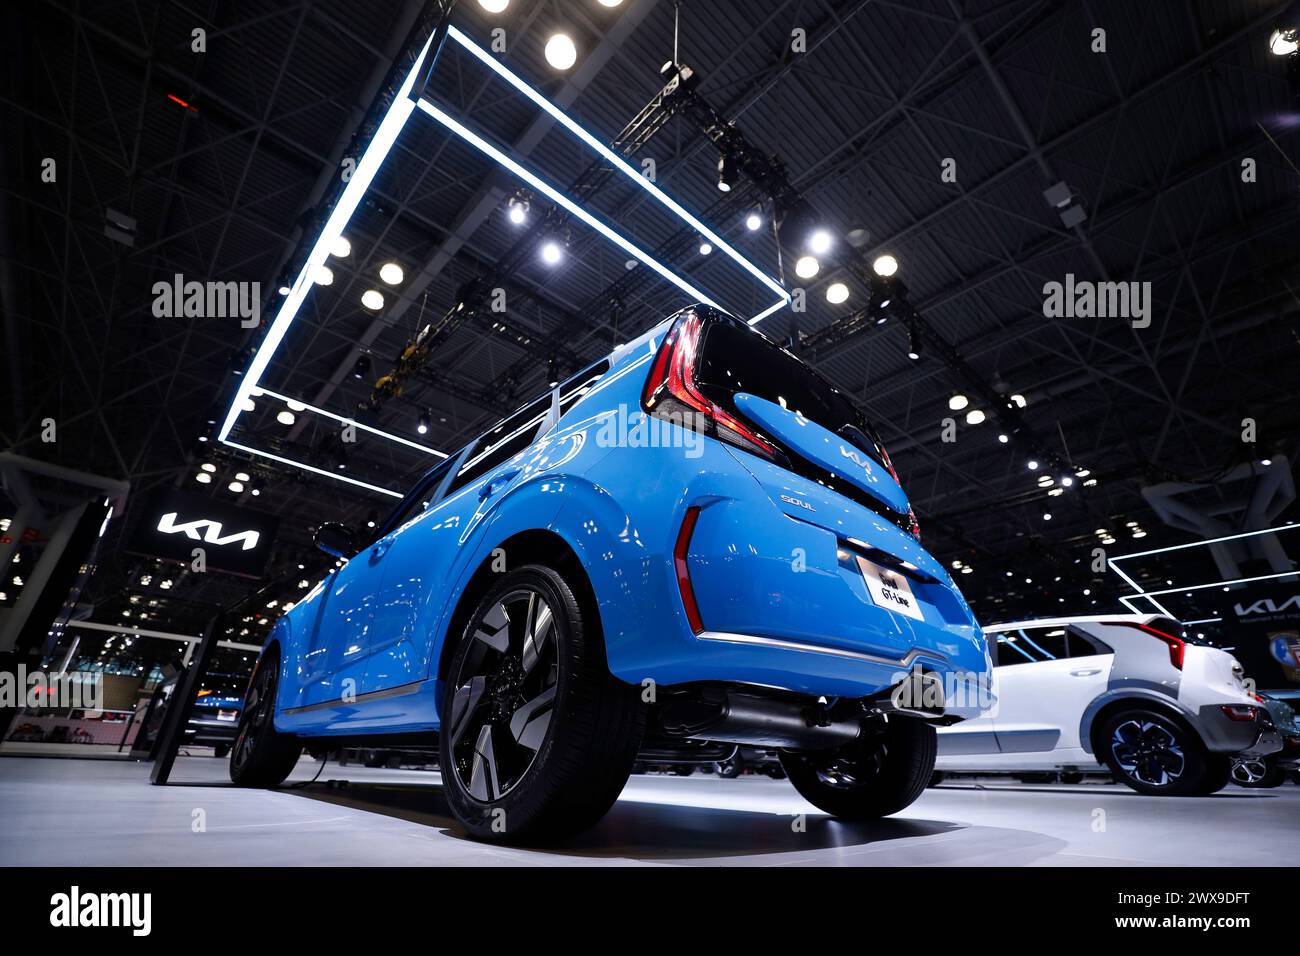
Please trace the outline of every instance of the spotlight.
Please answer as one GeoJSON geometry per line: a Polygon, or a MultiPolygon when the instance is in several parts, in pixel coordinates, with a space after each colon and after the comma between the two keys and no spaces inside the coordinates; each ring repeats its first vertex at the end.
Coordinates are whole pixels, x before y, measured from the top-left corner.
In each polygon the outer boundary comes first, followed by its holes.
{"type": "Polygon", "coordinates": [[[315,270],[313,277],[316,284],[323,286],[331,286],[335,278],[333,272],[328,266],[320,265],[315,270]]]}
{"type": "Polygon", "coordinates": [[[1270,36],[1269,45],[1270,52],[1277,56],[1287,56],[1296,52],[1300,47],[1296,29],[1275,29],[1270,36]]]}
{"type": "Polygon", "coordinates": [[[250,489],[250,494],[255,497],[260,496],[260,489],[254,487],[250,489]]]}
{"type": "Polygon", "coordinates": [[[544,262],[550,265],[556,265],[561,261],[563,253],[559,244],[552,240],[543,244],[541,251],[541,256],[544,262]]]}
{"type": "Polygon", "coordinates": [[[1032,471],[1038,469],[1039,465],[1038,461],[1033,459],[1027,460],[1027,468],[1032,471]]]}
{"type": "Polygon", "coordinates": [[[286,296],[291,292],[290,287],[286,286],[279,286],[278,293],[282,296],[286,296]]]}
{"type": "Polygon", "coordinates": [[[558,383],[559,377],[558,362],[553,356],[548,360],[546,378],[549,388],[554,388],[558,383]]]}
{"type": "Polygon", "coordinates": [[[367,377],[371,370],[372,366],[372,361],[369,353],[362,353],[357,359],[353,367],[351,374],[354,379],[361,380],[367,377]]]}
{"type": "Polygon", "coordinates": [[[826,292],[827,301],[832,304],[840,304],[846,301],[849,297],[849,290],[846,284],[842,282],[835,282],[828,286],[826,292]]]}
{"type": "Polygon", "coordinates": [[[422,435],[426,434],[429,430],[431,426],[431,417],[430,413],[427,409],[420,413],[417,425],[417,432],[422,435]]]}
{"type": "Polygon", "coordinates": [[[1073,485],[1074,481],[1073,477],[1066,475],[1068,476],[1063,476],[1060,480],[1060,484],[1065,487],[1069,487],[1073,485]]]}
{"type": "Polygon", "coordinates": [[[762,226],[762,218],[756,213],[750,213],[745,220],[745,226],[750,231],[756,231],[762,226]]]}
{"type": "Polygon", "coordinates": [[[985,413],[979,409],[972,409],[967,414],[965,419],[968,425],[977,425],[983,423],[986,419],[985,413]]]}
{"type": "Polygon", "coordinates": [[[392,285],[400,284],[403,280],[404,274],[402,267],[395,262],[390,261],[381,266],[379,273],[381,280],[387,284],[392,285]]]}
{"type": "Polygon", "coordinates": [[[1049,512],[1045,512],[1043,515],[1043,520],[1048,521],[1052,520],[1052,514],[1049,512]]]}
{"type": "Polygon", "coordinates": [[[521,225],[526,221],[528,208],[528,203],[513,196],[508,202],[508,217],[511,222],[517,225],[521,225]]]}
{"type": "Polygon", "coordinates": [[[949,399],[948,404],[949,410],[958,411],[965,409],[969,404],[969,399],[965,395],[959,394],[955,394],[949,399]]]}
{"type": "Polygon", "coordinates": [[[728,193],[739,181],[739,164],[738,159],[733,152],[725,152],[720,156],[717,166],[719,175],[718,190],[728,193]]]}
{"type": "Polygon", "coordinates": [[[699,254],[707,256],[714,250],[711,244],[707,242],[702,242],[699,247],[699,254]]]}
{"type": "Polygon", "coordinates": [[[883,278],[891,277],[897,272],[898,266],[898,261],[893,255],[887,254],[883,254],[875,259],[872,266],[874,273],[883,278]]]}
{"type": "Polygon", "coordinates": [[[496,14],[504,12],[507,8],[509,4],[509,0],[478,0],[480,6],[488,13],[496,14]]]}
{"type": "Polygon", "coordinates": [[[908,350],[907,354],[910,360],[916,361],[920,359],[922,351],[922,343],[919,331],[914,324],[909,328],[908,339],[908,350]]]}
{"type": "Polygon", "coordinates": [[[245,412],[251,412],[255,410],[255,402],[250,398],[245,398],[241,404],[241,410],[245,412]]]}
{"type": "Polygon", "coordinates": [[[1004,433],[998,435],[998,442],[1005,444],[1009,442],[1009,436],[1004,433]]]}
{"type": "Polygon", "coordinates": [[[549,65],[555,69],[563,71],[569,69],[576,63],[577,55],[576,45],[571,37],[564,33],[556,33],[549,38],[544,49],[544,55],[549,65]]]}
{"type": "Polygon", "coordinates": [[[295,417],[292,411],[282,410],[276,416],[279,423],[287,426],[295,424],[295,417]]]}
{"type": "Polygon", "coordinates": [[[369,289],[361,294],[361,302],[364,307],[375,312],[383,308],[384,302],[383,294],[378,291],[373,289],[369,289]]]}
{"type": "Polygon", "coordinates": [[[244,484],[237,480],[233,480],[228,485],[228,490],[233,493],[242,493],[244,490],[244,484]]]}
{"type": "Polygon", "coordinates": [[[808,247],[815,254],[823,254],[830,250],[832,242],[831,234],[826,229],[818,229],[811,234],[808,241],[808,247]]]}
{"type": "Polygon", "coordinates": [[[809,279],[817,275],[820,267],[818,260],[813,256],[807,255],[799,258],[796,262],[795,267],[796,275],[800,278],[809,279]]]}
{"type": "Polygon", "coordinates": [[[215,473],[216,469],[216,466],[210,463],[203,463],[200,468],[205,472],[211,473],[215,473]]]}
{"type": "Polygon", "coordinates": [[[623,0],[598,0],[600,5],[609,8],[614,8],[620,6],[623,0]]]}
{"type": "Polygon", "coordinates": [[[1023,395],[1019,394],[1012,394],[1010,397],[1010,401],[1016,406],[1020,408],[1026,407],[1027,401],[1023,395]]]}
{"type": "Polygon", "coordinates": [[[200,483],[205,484],[211,483],[212,479],[211,475],[206,472],[202,471],[195,475],[195,480],[200,483]]]}
{"type": "Polygon", "coordinates": [[[235,474],[235,480],[242,482],[246,482],[251,480],[250,475],[247,473],[242,471],[235,474]]]}
{"type": "Polygon", "coordinates": [[[350,255],[351,249],[350,241],[345,237],[341,235],[333,240],[330,249],[330,254],[337,258],[344,258],[350,255]]]}

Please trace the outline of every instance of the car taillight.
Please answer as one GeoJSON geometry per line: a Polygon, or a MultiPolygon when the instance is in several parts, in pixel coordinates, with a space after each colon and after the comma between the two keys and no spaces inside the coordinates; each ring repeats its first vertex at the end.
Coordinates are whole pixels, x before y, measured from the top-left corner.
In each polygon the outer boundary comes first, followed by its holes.
{"type": "MultiPolygon", "coordinates": [[[[772,461],[776,455],[775,448],[750,428],[703,395],[695,382],[695,368],[703,322],[699,314],[691,312],[678,321],[668,333],[654,362],[643,393],[643,406],[649,413],[668,419],[675,403],[684,406],[683,411],[698,413],[713,425],[720,437],[746,450],[772,461]]],[[[689,428],[687,421],[677,423],[689,428]]]]}
{"type": "Polygon", "coordinates": [[[1257,708],[1246,705],[1221,705],[1221,710],[1230,720],[1243,722],[1254,721],[1257,717],[1258,712],[1257,708]]]}
{"type": "Polygon", "coordinates": [[[1186,644],[1182,639],[1145,624],[1127,624],[1130,626],[1140,630],[1158,639],[1167,644],[1171,663],[1175,668],[1181,670],[1183,667],[1186,644]]]}
{"type": "Polygon", "coordinates": [[[701,509],[696,505],[687,509],[674,546],[674,561],[675,571],[684,608],[691,628],[697,634],[703,631],[704,627],[690,578],[687,557],[690,541],[701,509]]]}
{"type": "MultiPolygon", "coordinates": [[[[901,487],[901,482],[889,456],[883,445],[877,440],[875,445],[881,459],[893,480],[901,487]]],[[[907,512],[912,536],[919,541],[922,536],[914,510],[909,503],[907,512]]]]}

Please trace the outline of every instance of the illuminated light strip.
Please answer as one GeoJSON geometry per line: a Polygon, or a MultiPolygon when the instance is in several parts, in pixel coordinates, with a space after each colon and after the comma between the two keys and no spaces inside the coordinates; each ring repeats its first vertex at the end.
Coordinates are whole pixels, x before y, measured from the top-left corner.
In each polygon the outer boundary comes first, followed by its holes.
{"type": "MultiPolygon", "coordinates": [[[[1118,600],[1135,613],[1142,613],[1129,602],[1128,597],[1142,596],[1146,594],[1140,585],[1114,563],[1116,559],[1107,559],[1107,563],[1115,573],[1121,577],[1137,594],[1132,596],[1121,596],[1118,600]]],[[[1147,598],[1160,612],[1171,618],[1176,616],[1153,598],[1147,598]]]]}
{"type": "Polygon", "coordinates": [[[1141,592],[1133,597],[1143,596],[1149,598],[1154,595],[1172,594],[1218,587],[1225,587],[1236,584],[1241,584],[1290,577],[1300,577],[1300,570],[1241,578],[1188,586],[1170,588],[1151,592],[1141,592]]]}
{"type": "Polygon", "coordinates": [[[1278,528],[1264,529],[1172,546],[1118,556],[1109,561],[1127,560],[1131,558],[1144,557],[1189,548],[1198,547],[1266,534],[1277,534],[1289,530],[1300,530],[1300,525],[1289,524],[1278,528]]]}
{"type": "Polygon", "coordinates": [[[300,406],[305,409],[348,425],[353,425],[365,431],[407,446],[446,459],[448,454],[394,434],[365,424],[361,422],[304,402],[264,388],[258,388],[262,394],[281,400],[287,404],[292,403],[300,406]]]}
{"type": "Polygon", "coordinates": [[[1186,621],[1181,622],[1182,624],[1187,625],[1210,623],[1222,621],[1222,617],[1213,617],[1209,618],[1186,621]]]}
{"type": "Polygon", "coordinates": [[[546,182],[512,159],[499,149],[426,100],[422,99],[416,104],[419,108],[521,179],[600,233],[625,251],[653,269],[696,301],[721,309],[721,306],[698,289],[546,182]]]}
{"type": "Polygon", "coordinates": [[[296,315],[313,283],[312,276],[328,256],[333,241],[341,234],[388,154],[414,108],[410,93],[430,47],[432,37],[425,44],[371,139],[315,243],[236,391],[218,436],[224,443],[242,409],[243,400],[249,398],[296,315]]]}
{"type": "Polygon", "coordinates": [[[374,485],[349,476],[343,475],[248,446],[223,438],[222,442],[230,447],[311,472],[392,497],[402,499],[405,494],[374,485]]]}
{"type": "Polygon", "coordinates": [[[503,64],[454,26],[449,26],[448,35],[481,62],[527,97],[531,101],[584,142],[673,212],[710,240],[710,242],[781,298],[775,305],[749,320],[749,324],[756,324],[768,315],[791,302],[791,294],[776,280],[762,271],[690,212],[661,190],[655,183],[632,167],[625,159],[599,140],[503,64]]]}

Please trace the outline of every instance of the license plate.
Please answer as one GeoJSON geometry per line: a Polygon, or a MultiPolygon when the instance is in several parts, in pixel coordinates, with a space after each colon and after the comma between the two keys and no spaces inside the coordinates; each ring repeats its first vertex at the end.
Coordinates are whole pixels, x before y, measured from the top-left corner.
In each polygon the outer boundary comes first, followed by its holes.
{"type": "Polygon", "coordinates": [[[857,561],[872,600],[879,606],[920,621],[924,621],[924,615],[912,590],[909,580],[902,575],[857,556],[857,561]]]}

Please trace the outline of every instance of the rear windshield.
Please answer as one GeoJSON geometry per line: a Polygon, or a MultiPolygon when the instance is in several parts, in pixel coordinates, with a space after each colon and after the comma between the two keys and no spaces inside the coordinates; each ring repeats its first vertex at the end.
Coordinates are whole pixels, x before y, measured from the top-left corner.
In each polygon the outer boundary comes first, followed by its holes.
{"type": "Polygon", "coordinates": [[[719,319],[705,324],[695,375],[696,381],[705,395],[731,412],[737,412],[730,397],[737,392],[746,392],[798,413],[843,438],[879,461],[880,456],[874,440],[874,430],[857,408],[845,395],[812,369],[752,329],[719,319]]]}

